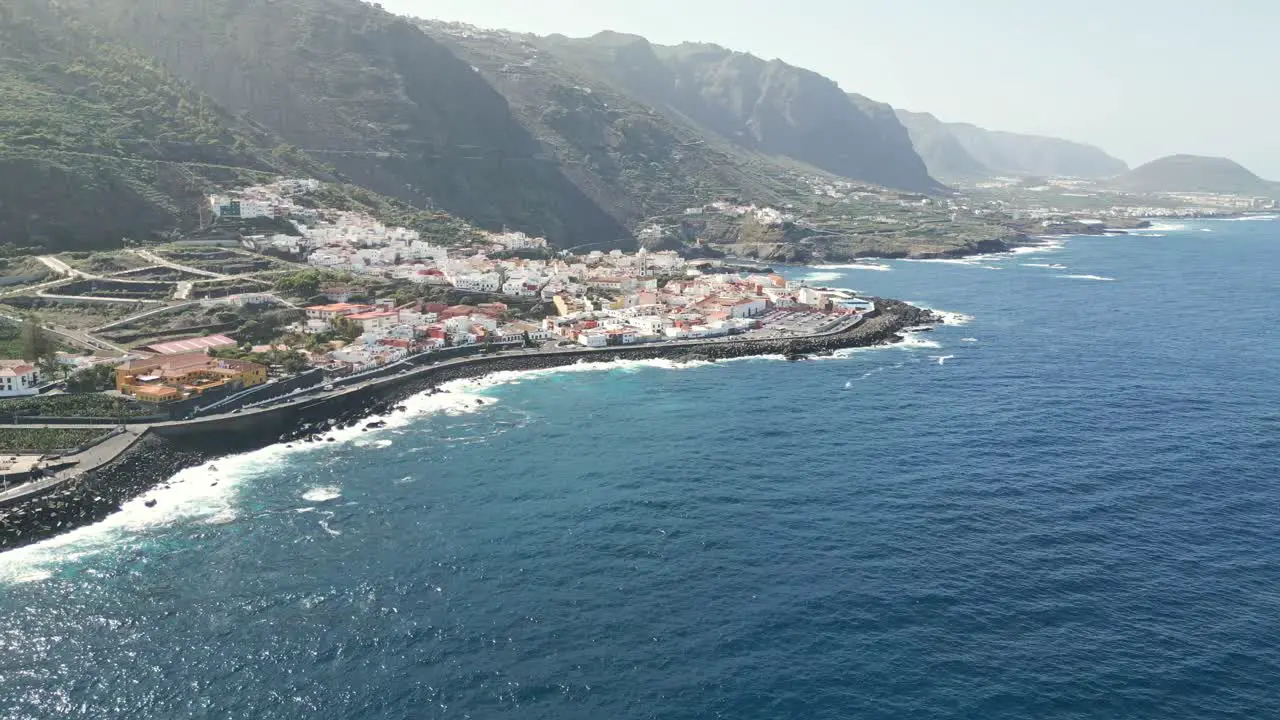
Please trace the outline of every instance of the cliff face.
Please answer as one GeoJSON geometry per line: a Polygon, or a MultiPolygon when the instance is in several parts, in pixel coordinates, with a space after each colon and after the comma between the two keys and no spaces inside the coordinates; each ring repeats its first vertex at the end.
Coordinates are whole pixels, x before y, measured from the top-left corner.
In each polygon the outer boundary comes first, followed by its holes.
{"type": "Polygon", "coordinates": [[[671,47],[657,46],[640,37],[608,32],[587,39],[545,38],[544,45],[672,117],[685,118],[740,147],[805,163],[839,176],[893,188],[925,192],[941,191],[912,147],[905,130],[892,114],[866,98],[847,96],[836,83],[816,73],[775,60],[768,61],[713,45],[687,44],[671,47]]]}
{"type": "Polygon", "coordinates": [[[945,178],[966,178],[999,175],[1029,175],[1059,177],[1106,178],[1125,172],[1128,165],[1096,147],[1056,138],[987,130],[967,123],[944,123],[931,114],[898,110],[897,115],[909,132],[913,143],[932,173],[945,178]]]}
{"type": "Polygon", "coordinates": [[[504,97],[517,121],[542,143],[543,152],[560,164],[564,173],[596,203],[629,227],[654,217],[729,195],[764,204],[781,204],[798,191],[788,169],[764,156],[739,148],[710,134],[686,118],[666,114],[546,48],[539,38],[502,31],[485,30],[420,20],[418,26],[473,67],[504,97]]]}
{"type": "Polygon", "coordinates": [[[489,227],[509,226],[545,236],[562,245],[602,241],[616,245],[630,244],[627,230],[589,199],[541,151],[540,143],[515,119],[505,100],[472,68],[406,20],[355,0],[240,0],[194,3],[183,0],[60,0],[106,35],[154,55],[165,68],[232,112],[250,117],[307,155],[331,165],[353,183],[421,207],[437,207],[489,227]]]}

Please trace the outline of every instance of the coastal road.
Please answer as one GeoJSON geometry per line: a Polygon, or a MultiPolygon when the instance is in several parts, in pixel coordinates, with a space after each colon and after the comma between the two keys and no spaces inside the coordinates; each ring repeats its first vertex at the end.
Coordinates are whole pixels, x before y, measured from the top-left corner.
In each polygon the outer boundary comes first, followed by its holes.
{"type": "MultiPolygon", "coordinates": [[[[93,328],[93,332],[98,332],[129,324],[151,316],[160,314],[210,302],[215,303],[221,299],[201,300],[189,300],[149,310],[93,328]]],[[[273,293],[267,293],[267,297],[290,309],[300,309],[299,306],[273,293]]]]}
{"type": "Polygon", "coordinates": [[[214,279],[224,280],[231,279],[232,276],[199,269],[173,262],[161,257],[150,251],[142,249],[129,249],[130,252],[154,264],[214,279]]]}
{"type": "Polygon", "coordinates": [[[201,304],[202,301],[190,301],[149,310],[94,328],[93,331],[98,332],[128,324],[147,317],[195,305],[201,304]]]}
{"type": "MultiPolygon", "coordinates": [[[[77,346],[96,351],[103,350],[122,355],[127,354],[127,349],[104,340],[94,337],[85,331],[68,328],[62,326],[45,324],[44,331],[57,336],[77,346]]],[[[19,325],[23,322],[22,318],[0,313],[0,317],[11,322],[19,325]]]]}
{"type": "Polygon", "coordinates": [[[46,325],[45,330],[70,341],[75,344],[94,350],[104,350],[123,355],[129,353],[126,348],[93,336],[86,331],[73,329],[55,325],[46,325]]]}
{"type": "Polygon", "coordinates": [[[35,285],[23,286],[0,293],[0,297],[6,297],[24,295],[28,295],[33,293],[38,294],[45,290],[69,284],[74,281],[64,278],[59,279],[42,283],[35,285]]]}
{"type": "Polygon", "coordinates": [[[133,304],[158,304],[166,302],[162,300],[84,295],[64,295],[52,294],[42,291],[37,294],[45,298],[75,302],[75,301],[86,302],[114,303],[133,304]]]}
{"type": "Polygon", "coordinates": [[[75,269],[66,263],[52,256],[37,256],[37,260],[48,267],[56,273],[65,277],[84,279],[97,279],[99,276],[75,269]]]}

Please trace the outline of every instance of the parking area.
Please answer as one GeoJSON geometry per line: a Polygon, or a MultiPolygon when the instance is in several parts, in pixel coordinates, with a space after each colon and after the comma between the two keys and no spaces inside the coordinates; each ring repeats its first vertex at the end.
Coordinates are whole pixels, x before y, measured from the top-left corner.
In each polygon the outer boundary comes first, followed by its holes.
{"type": "Polygon", "coordinates": [[[831,331],[839,325],[852,321],[852,317],[841,315],[832,315],[818,312],[804,311],[775,310],[759,318],[763,326],[760,330],[751,331],[751,335],[761,337],[781,337],[811,335],[831,331]]]}

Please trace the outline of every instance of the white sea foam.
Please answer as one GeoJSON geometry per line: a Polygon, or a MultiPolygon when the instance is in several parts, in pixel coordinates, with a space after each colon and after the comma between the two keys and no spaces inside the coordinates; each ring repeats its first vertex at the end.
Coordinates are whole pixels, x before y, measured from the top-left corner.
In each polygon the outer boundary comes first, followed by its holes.
{"type": "Polygon", "coordinates": [[[926,337],[922,333],[906,332],[903,335],[903,341],[896,346],[906,349],[937,349],[942,347],[941,343],[926,337]]]}
{"type": "Polygon", "coordinates": [[[1210,228],[1201,228],[1200,231],[1210,233],[1214,232],[1214,230],[1210,228]]]}
{"type": "Polygon", "coordinates": [[[1065,243],[1061,241],[1060,236],[1052,236],[1048,239],[1042,239],[1042,242],[1035,245],[1015,247],[1006,254],[1014,256],[1038,254],[1057,251],[1065,248],[1065,243]]]}
{"type": "MultiPolygon", "coordinates": [[[[418,394],[401,403],[407,410],[369,418],[349,428],[328,430],[321,434],[335,442],[277,444],[244,454],[229,456],[181,471],[159,487],[123,505],[121,509],[99,522],[31,545],[0,553],[0,584],[38,581],[52,576],[58,566],[109,550],[138,546],[145,539],[145,531],[179,523],[224,524],[238,520],[235,504],[239,488],[247,481],[274,472],[292,456],[313,453],[358,439],[382,448],[392,441],[388,439],[366,440],[371,435],[401,428],[429,414],[461,415],[477,412],[498,401],[482,393],[496,386],[559,373],[600,372],[640,367],[679,370],[711,366],[717,364],[703,361],[680,362],[658,359],[632,361],[583,363],[540,370],[504,371],[478,378],[450,381],[439,386],[443,392],[418,394]],[[364,425],[378,419],[386,424],[383,428],[363,430],[364,425]],[[148,500],[156,500],[154,507],[145,507],[148,500]]],[[[337,488],[320,487],[306,490],[301,497],[308,502],[323,503],[341,496],[337,488]]],[[[315,511],[314,506],[294,509],[300,514],[315,511]]],[[[739,359],[784,359],[781,355],[739,359]]],[[[327,519],[322,526],[330,534],[341,534],[327,525],[327,519]]]]}
{"type": "Polygon", "coordinates": [[[1260,221],[1271,221],[1280,219],[1280,215],[1268,214],[1270,215],[1258,215],[1234,218],[1224,218],[1223,221],[1239,222],[1260,221]]]}
{"type": "Polygon", "coordinates": [[[1155,222],[1146,228],[1137,228],[1127,231],[1132,234],[1139,234],[1151,232],[1173,232],[1187,230],[1187,225],[1183,223],[1175,223],[1155,222]]]}
{"type": "Polygon", "coordinates": [[[827,357],[838,359],[847,359],[865,352],[884,350],[895,350],[938,349],[942,347],[940,343],[924,336],[924,333],[906,331],[902,333],[902,341],[893,344],[841,349],[835,351],[827,357]]]}
{"type": "Polygon", "coordinates": [[[955,358],[955,355],[935,355],[929,357],[936,361],[938,365],[945,365],[946,361],[955,358]]]}
{"type": "Polygon", "coordinates": [[[959,341],[969,343],[974,343],[978,342],[978,338],[969,337],[965,337],[967,338],[963,338],[959,341]]]}
{"type": "Polygon", "coordinates": [[[839,279],[843,277],[843,273],[837,272],[831,272],[821,271],[819,272],[810,272],[803,277],[804,281],[815,282],[825,282],[839,279]]]}
{"type": "Polygon", "coordinates": [[[331,486],[310,488],[302,494],[302,499],[311,502],[317,503],[330,501],[340,498],[342,494],[339,488],[331,486]]]}
{"type": "MultiPolygon", "coordinates": [[[[234,504],[238,497],[238,488],[247,481],[278,469],[292,455],[314,452],[339,442],[348,442],[380,431],[362,432],[359,426],[327,431],[323,435],[335,438],[335,443],[308,443],[276,444],[252,452],[225,457],[180,471],[165,483],[135,499],[123,504],[121,510],[96,523],[20,548],[0,553],[0,583],[33,577],[81,557],[131,545],[141,541],[147,530],[184,522],[223,524],[235,522],[238,516],[234,504]],[[155,501],[153,508],[145,505],[150,499],[155,501]]],[[[392,413],[380,418],[388,428],[403,427],[418,417],[437,412],[460,414],[474,412],[492,401],[462,391],[432,395],[420,394],[402,402],[408,412],[392,413]]],[[[304,494],[304,499],[321,503],[323,495],[314,489],[304,494]]]]}
{"type": "Polygon", "coordinates": [[[1028,267],[1042,268],[1060,270],[1065,270],[1069,268],[1065,265],[1052,263],[1024,263],[1023,266],[1028,267]]]}
{"type": "Polygon", "coordinates": [[[334,513],[330,512],[325,512],[321,513],[324,517],[317,522],[324,531],[333,536],[338,536],[342,534],[341,532],[332,528],[329,524],[329,520],[334,517],[334,513]]]}
{"type": "Polygon", "coordinates": [[[950,325],[961,326],[967,325],[973,321],[974,317],[963,313],[941,310],[932,310],[937,314],[942,317],[944,324],[950,325]]]}
{"type": "Polygon", "coordinates": [[[1081,280],[1104,281],[1111,282],[1117,280],[1114,278],[1089,274],[1069,274],[1055,276],[1060,278],[1081,280]]]}
{"type": "Polygon", "coordinates": [[[767,355],[763,355],[745,356],[718,360],[716,364],[721,364],[745,361],[787,361],[787,356],[780,354],[771,354],[767,355]]]}
{"type": "Polygon", "coordinates": [[[927,259],[907,259],[901,260],[904,262],[959,265],[979,267],[982,263],[972,258],[931,258],[927,259]]]}
{"type": "Polygon", "coordinates": [[[234,510],[229,508],[218,512],[205,520],[206,524],[217,525],[229,524],[236,521],[240,515],[234,510]]]}
{"type": "Polygon", "coordinates": [[[9,574],[0,575],[0,582],[8,584],[19,584],[44,581],[52,577],[54,573],[50,570],[43,570],[38,569],[27,572],[20,571],[9,574]]]}
{"type": "Polygon", "coordinates": [[[910,304],[933,313],[941,317],[945,325],[963,326],[967,325],[974,320],[973,316],[963,313],[944,310],[937,308],[931,307],[923,303],[915,301],[909,301],[910,304]]]}
{"type": "Polygon", "coordinates": [[[909,331],[905,331],[901,333],[902,340],[898,343],[871,346],[839,349],[827,355],[812,356],[813,360],[847,360],[864,353],[897,350],[911,351],[925,349],[939,349],[943,346],[937,341],[924,337],[928,333],[909,331]]]}
{"type": "Polygon", "coordinates": [[[880,263],[856,263],[852,264],[824,264],[811,266],[823,270],[829,269],[834,270],[858,270],[887,272],[893,269],[891,265],[880,263]]]}
{"type": "Polygon", "coordinates": [[[128,545],[130,540],[148,530],[185,521],[193,521],[208,524],[222,524],[234,522],[237,516],[233,503],[238,494],[237,489],[245,480],[278,467],[289,451],[281,444],[257,451],[226,457],[181,471],[159,487],[122,505],[121,509],[101,521],[31,545],[0,553],[0,583],[15,581],[41,573],[51,573],[59,565],[107,550],[128,545]],[[146,503],[153,500],[156,505],[147,508],[146,503]]]}

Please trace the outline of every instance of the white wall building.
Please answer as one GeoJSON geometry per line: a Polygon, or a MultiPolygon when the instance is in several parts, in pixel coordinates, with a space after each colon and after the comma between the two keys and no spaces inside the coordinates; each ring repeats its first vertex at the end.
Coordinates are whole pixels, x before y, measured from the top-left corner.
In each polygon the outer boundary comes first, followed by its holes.
{"type": "Polygon", "coordinates": [[[469,290],[485,292],[498,292],[501,288],[501,279],[497,273],[472,273],[456,275],[453,279],[453,285],[460,290],[469,290]]]}
{"type": "Polygon", "coordinates": [[[0,360],[0,397],[12,397],[34,395],[38,393],[39,377],[39,372],[36,367],[22,360],[0,360]]]}

